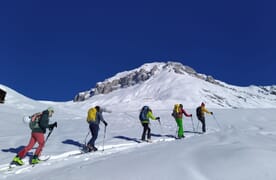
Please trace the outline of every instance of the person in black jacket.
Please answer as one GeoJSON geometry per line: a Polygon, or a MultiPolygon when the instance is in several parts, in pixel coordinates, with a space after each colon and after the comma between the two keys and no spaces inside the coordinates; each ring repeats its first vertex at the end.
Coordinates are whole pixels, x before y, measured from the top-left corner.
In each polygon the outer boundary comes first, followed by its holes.
{"type": "Polygon", "coordinates": [[[57,122],[53,123],[54,124],[49,124],[49,117],[52,117],[54,111],[52,107],[49,107],[47,110],[43,111],[39,118],[39,126],[33,129],[32,128],[31,137],[29,143],[26,147],[19,152],[18,153],[13,159],[12,163],[19,165],[23,165],[24,163],[22,160],[26,155],[28,151],[30,151],[37,142],[39,145],[37,149],[36,150],[31,162],[32,164],[36,164],[40,161],[38,157],[39,157],[41,153],[45,143],[44,137],[44,133],[45,135],[47,127],[50,131],[55,127],[57,127],[57,122]]]}

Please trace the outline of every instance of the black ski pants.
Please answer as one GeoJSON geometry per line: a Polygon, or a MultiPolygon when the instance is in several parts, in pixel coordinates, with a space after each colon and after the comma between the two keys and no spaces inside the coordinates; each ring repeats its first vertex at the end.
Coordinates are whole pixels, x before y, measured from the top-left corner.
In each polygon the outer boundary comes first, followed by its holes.
{"type": "Polygon", "coordinates": [[[90,123],[89,127],[91,132],[92,137],[91,138],[89,142],[87,143],[90,145],[94,148],[95,146],[95,142],[98,136],[99,129],[99,125],[94,123],[90,123]]]}
{"type": "Polygon", "coordinates": [[[202,132],[206,132],[206,128],[205,117],[200,117],[199,120],[202,124],[202,132]]]}
{"type": "Polygon", "coordinates": [[[143,131],[142,138],[140,139],[145,140],[145,137],[147,133],[147,139],[151,139],[151,130],[149,126],[149,123],[142,123],[143,129],[143,131]]]}

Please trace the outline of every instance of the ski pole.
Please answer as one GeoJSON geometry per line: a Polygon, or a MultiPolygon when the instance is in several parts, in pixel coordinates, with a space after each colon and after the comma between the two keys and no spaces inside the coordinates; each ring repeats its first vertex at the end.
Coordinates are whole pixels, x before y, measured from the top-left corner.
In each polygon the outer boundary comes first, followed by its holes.
{"type": "Polygon", "coordinates": [[[198,132],[199,125],[199,121],[198,120],[197,129],[196,131],[198,132]]]}
{"type": "Polygon", "coordinates": [[[54,128],[51,130],[50,130],[46,138],[44,145],[45,145],[48,139],[52,133],[54,128]]]}
{"type": "Polygon", "coordinates": [[[193,120],[193,117],[191,116],[191,117],[192,124],[193,128],[194,133],[195,131],[193,120]]]}
{"type": "Polygon", "coordinates": [[[221,127],[214,115],[212,114],[213,117],[218,127],[221,129],[221,127]]]}
{"type": "MultiPolygon", "coordinates": [[[[50,130],[48,134],[44,143],[44,147],[45,146],[48,139],[52,133],[54,128],[50,130]]],[[[42,153],[42,152],[43,151],[39,152],[42,153]]]]}
{"type": "Polygon", "coordinates": [[[55,127],[57,128],[57,122],[53,123],[51,126],[51,128],[48,129],[50,130],[46,138],[45,143],[45,145],[48,139],[52,133],[55,127]],[[52,125],[53,125],[54,126],[52,126],[52,125]]]}
{"type": "Polygon", "coordinates": [[[163,136],[163,130],[160,119],[158,119],[159,125],[160,125],[161,133],[162,138],[163,136]]]}
{"type": "Polygon", "coordinates": [[[106,134],[106,127],[105,125],[104,131],[103,144],[103,150],[101,151],[104,151],[104,146],[106,134]]]}
{"type": "Polygon", "coordinates": [[[88,135],[89,137],[90,131],[90,130],[89,130],[85,138],[84,142],[84,146],[88,145],[87,144],[86,142],[88,135]]]}

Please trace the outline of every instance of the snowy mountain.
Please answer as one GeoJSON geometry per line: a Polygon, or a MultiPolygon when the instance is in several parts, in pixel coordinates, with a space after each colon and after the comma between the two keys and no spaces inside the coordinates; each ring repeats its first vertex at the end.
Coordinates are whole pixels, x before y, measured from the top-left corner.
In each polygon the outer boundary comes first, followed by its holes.
{"type": "Polygon", "coordinates": [[[202,101],[208,102],[211,107],[232,108],[258,108],[275,107],[276,103],[276,86],[257,86],[241,87],[227,84],[221,81],[215,79],[211,76],[197,73],[194,69],[176,62],[156,63],[143,64],[142,66],[136,69],[119,73],[112,77],[102,82],[97,83],[95,88],[87,91],[78,93],[73,101],[83,101],[103,94],[108,95],[108,99],[115,97],[122,91],[129,96],[123,97],[117,97],[119,101],[123,103],[130,101],[139,102],[143,101],[182,102],[188,107],[191,108],[197,106],[202,101]]]}
{"type": "MultiPolygon", "coordinates": [[[[173,97],[177,99],[178,95],[182,93],[182,88],[164,95],[162,84],[159,86],[160,92],[154,99],[145,99],[139,100],[138,96],[145,95],[144,90],[138,92],[135,88],[152,90],[159,77],[160,82],[168,83],[163,76],[153,77],[150,83],[131,86],[137,97],[127,88],[122,89],[103,95],[98,95],[82,102],[68,102],[34,101],[5,86],[0,85],[7,93],[5,104],[0,104],[0,143],[1,147],[0,158],[0,179],[23,180],[21,179],[60,180],[85,180],[89,179],[108,180],[150,180],[154,179],[165,180],[183,179],[200,180],[231,180],[235,179],[242,180],[275,180],[276,176],[275,169],[276,163],[274,159],[276,152],[275,142],[276,138],[276,123],[274,119],[275,109],[221,109],[210,108],[212,102],[206,104],[207,108],[214,112],[214,116],[206,116],[207,128],[207,134],[201,134],[201,125],[195,116],[195,108],[186,108],[186,111],[193,114],[193,118],[184,117],[183,121],[186,139],[177,140],[173,138],[176,134],[176,124],[171,115],[172,103],[180,102],[166,97],[173,97]],[[45,109],[49,106],[54,107],[55,112],[50,122],[58,121],[58,125],[48,140],[43,150],[41,158],[51,157],[50,159],[33,167],[28,164],[34,150],[33,148],[24,159],[25,165],[8,171],[8,164],[20,149],[28,143],[30,136],[30,130],[27,124],[23,124],[22,117],[45,109]],[[105,137],[102,124],[96,145],[100,151],[94,153],[81,155],[79,150],[81,145],[90,138],[86,117],[87,109],[96,104],[102,105],[112,110],[112,113],[104,113],[104,117],[108,124],[105,137]],[[156,121],[151,121],[153,143],[138,143],[142,132],[142,128],[138,118],[140,107],[145,103],[151,106],[155,115],[161,117],[161,125],[156,121]]],[[[208,88],[214,86],[206,82],[208,88]]],[[[186,102],[187,107],[193,105],[186,102]]],[[[195,79],[191,76],[190,83],[195,79]]],[[[251,87],[253,93],[256,87],[251,87]]],[[[193,102],[193,98],[186,101],[193,102]]]]}
{"type": "MultiPolygon", "coordinates": [[[[0,105],[0,145],[1,149],[0,156],[0,179],[20,180],[24,179],[33,180],[37,179],[44,180],[85,180],[89,179],[106,180],[150,180],[154,179],[165,180],[183,179],[200,180],[258,180],[262,179],[269,180],[276,180],[275,166],[276,146],[275,147],[276,133],[275,108],[267,108],[275,106],[275,87],[241,87],[231,86],[216,80],[212,84],[202,75],[203,79],[186,72],[176,73],[172,66],[168,66],[167,70],[163,69],[164,63],[155,63],[158,68],[147,80],[124,88],[120,88],[106,94],[98,94],[81,102],[67,102],[35,101],[5,86],[0,85],[7,93],[5,103],[0,105]],[[56,110],[50,122],[58,122],[58,126],[52,133],[44,147],[41,158],[51,157],[50,159],[33,167],[29,165],[29,161],[35,149],[31,150],[23,160],[25,165],[9,171],[7,166],[17,152],[27,145],[30,137],[30,129],[22,120],[23,116],[44,110],[50,105],[56,110]],[[104,117],[108,124],[105,135],[102,124],[96,145],[100,151],[93,153],[80,155],[80,146],[89,140],[90,136],[86,120],[87,110],[94,105],[99,105],[113,111],[110,113],[103,113],[104,117]],[[142,131],[142,127],[138,118],[140,109],[144,105],[149,105],[153,110],[153,114],[161,118],[161,124],[156,121],[151,121],[153,143],[139,143],[142,131]],[[171,114],[174,103],[182,103],[186,111],[193,114],[193,118],[183,117],[185,139],[175,140],[177,126],[171,114]],[[195,108],[204,100],[208,109],[214,112],[214,116],[206,115],[207,134],[201,134],[201,124],[196,120],[195,108]],[[236,109],[231,107],[243,107],[236,109]]],[[[153,64],[145,64],[144,69],[149,72],[153,64]]],[[[129,72],[117,74],[113,80],[124,76],[129,72]]]]}

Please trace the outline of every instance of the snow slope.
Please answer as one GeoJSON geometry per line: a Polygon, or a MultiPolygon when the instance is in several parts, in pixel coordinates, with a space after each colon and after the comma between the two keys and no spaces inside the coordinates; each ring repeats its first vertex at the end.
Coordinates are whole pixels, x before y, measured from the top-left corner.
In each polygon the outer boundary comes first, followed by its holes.
{"type": "MultiPolygon", "coordinates": [[[[275,117],[276,109],[270,108],[252,108],[224,109],[218,108],[211,102],[205,104],[216,116],[207,116],[207,133],[203,135],[194,133],[194,129],[200,131],[201,126],[195,118],[195,108],[197,104],[190,96],[181,100],[189,113],[193,113],[193,119],[184,117],[185,140],[175,140],[171,137],[176,134],[176,124],[170,115],[173,103],[178,103],[177,97],[167,100],[166,95],[182,94],[182,92],[166,92],[164,87],[160,85],[159,96],[152,91],[148,83],[137,86],[130,90],[126,89],[119,90],[106,95],[95,96],[87,101],[75,103],[71,102],[45,102],[34,101],[17,93],[17,92],[2,85],[0,87],[8,92],[6,103],[0,105],[0,145],[1,149],[0,158],[0,179],[12,179],[16,180],[27,179],[33,179],[48,180],[57,179],[61,180],[66,179],[131,180],[160,179],[225,180],[235,179],[244,180],[276,180],[275,168],[276,164],[275,158],[276,154],[276,124],[275,117]],[[10,171],[5,170],[11,160],[20,149],[28,143],[30,131],[27,125],[22,122],[22,116],[46,109],[49,105],[54,107],[55,113],[51,121],[58,121],[58,128],[53,131],[43,151],[44,156],[50,155],[51,159],[34,167],[27,165],[10,171]],[[76,155],[88,132],[88,126],[85,120],[88,108],[97,104],[112,110],[112,113],[105,113],[104,117],[108,123],[106,136],[104,144],[104,151],[82,155],[76,155]],[[139,110],[144,103],[150,105],[155,115],[161,117],[162,126],[156,121],[152,121],[151,125],[154,143],[136,143],[143,131],[138,119],[139,110]],[[143,93],[142,88],[147,88],[152,97],[136,98],[143,93]]],[[[103,150],[103,126],[101,126],[99,137],[96,143],[99,150],[103,150]]],[[[27,164],[33,150],[28,154],[24,160],[27,164]]],[[[266,102],[257,102],[261,105],[266,106],[266,102]]],[[[157,80],[165,83],[166,79],[157,80]]],[[[150,85],[157,86],[153,81],[150,85]]],[[[241,107],[246,107],[246,102],[241,107]]]]}

